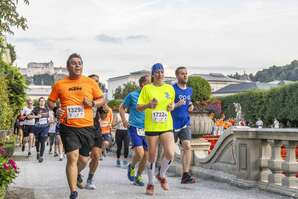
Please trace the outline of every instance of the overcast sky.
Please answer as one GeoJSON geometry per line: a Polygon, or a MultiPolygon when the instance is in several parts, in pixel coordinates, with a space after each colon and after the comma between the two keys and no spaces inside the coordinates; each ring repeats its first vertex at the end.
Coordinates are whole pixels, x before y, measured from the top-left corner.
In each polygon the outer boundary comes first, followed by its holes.
{"type": "Polygon", "coordinates": [[[7,39],[16,46],[17,54],[17,65],[24,68],[28,62],[47,62],[52,60],[56,66],[64,66],[68,55],[73,52],[77,52],[82,55],[86,74],[99,73],[104,79],[142,69],[149,69],[153,63],[160,62],[168,66],[175,67],[181,65],[190,66],[193,72],[199,73],[220,72],[227,74],[235,72],[255,72],[260,69],[274,65],[285,65],[298,58],[298,0],[292,0],[189,0],[30,0],[30,6],[19,4],[19,12],[27,18],[29,27],[28,31],[16,30],[14,35],[7,39]]]}

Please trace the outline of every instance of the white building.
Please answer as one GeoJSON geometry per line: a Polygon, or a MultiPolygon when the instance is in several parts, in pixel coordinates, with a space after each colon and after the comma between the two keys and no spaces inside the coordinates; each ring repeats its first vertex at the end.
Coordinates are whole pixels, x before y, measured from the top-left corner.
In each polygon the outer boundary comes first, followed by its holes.
{"type": "Polygon", "coordinates": [[[209,74],[193,74],[189,76],[197,76],[201,77],[209,82],[209,83],[211,87],[211,91],[214,92],[229,85],[234,84],[238,84],[246,82],[250,82],[246,80],[239,80],[228,77],[220,73],[211,73],[209,74]]]}
{"type": "Polygon", "coordinates": [[[67,75],[68,73],[66,67],[54,67],[54,63],[51,61],[49,62],[42,63],[32,62],[28,63],[27,68],[19,68],[22,74],[28,77],[32,77],[35,75],[47,74],[52,75],[62,74],[67,75]]]}
{"type": "Polygon", "coordinates": [[[52,87],[53,86],[39,85],[29,85],[27,89],[26,88],[26,92],[27,96],[32,98],[33,99],[37,99],[41,97],[43,97],[47,99],[51,91],[52,87]]]}
{"type": "Polygon", "coordinates": [[[146,70],[141,70],[139,71],[133,72],[128,74],[128,75],[121,76],[110,78],[108,80],[108,100],[109,100],[113,99],[113,95],[115,92],[116,88],[120,87],[118,86],[122,86],[125,84],[129,82],[133,82],[137,84],[138,86],[138,81],[140,77],[146,75],[150,75],[150,72],[146,70]]]}

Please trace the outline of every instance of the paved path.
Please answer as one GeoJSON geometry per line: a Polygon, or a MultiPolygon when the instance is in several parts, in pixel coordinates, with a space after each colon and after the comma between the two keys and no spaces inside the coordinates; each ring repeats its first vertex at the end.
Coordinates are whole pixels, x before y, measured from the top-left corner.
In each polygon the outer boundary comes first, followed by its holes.
{"type": "MultiPolygon", "coordinates": [[[[107,157],[102,162],[102,164],[95,177],[96,179],[97,190],[79,190],[79,199],[141,199],[145,198],[178,199],[226,199],[239,199],[290,199],[287,197],[281,196],[253,189],[245,190],[224,183],[220,183],[212,181],[201,180],[197,184],[191,185],[181,185],[179,182],[179,178],[169,177],[170,191],[166,192],[162,191],[160,186],[156,185],[156,193],[155,197],[151,197],[144,194],[145,188],[132,185],[128,182],[125,169],[115,167],[115,157],[107,157]]],[[[23,158],[24,154],[21,152],[17,152],[16,155],[21,172],[16,180],[14,185],[11,186],[11,189],[21,188],[24,189],[33,189],[34,193],[35,199],[61,199],[68,198],[69,194],[65,173],[65,167],[66,161],[59,161],[55,158],[47,154],[44,162],[39,164],[35,158],[35,152],[31,158],[23,158]]],[[[82,173],[87,177],[87,169],[82,173]]],[[[145,175],[143,179],[147,179],[145,175]]]]}

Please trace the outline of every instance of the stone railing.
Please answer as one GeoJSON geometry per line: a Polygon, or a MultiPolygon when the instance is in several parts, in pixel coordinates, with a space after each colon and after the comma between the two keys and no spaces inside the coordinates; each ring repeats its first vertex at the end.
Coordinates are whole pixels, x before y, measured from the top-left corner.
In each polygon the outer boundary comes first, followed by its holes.
{"type": "MultiPolygon", "coordinates": [[[[298,129],[266,129],[244,128],[232,128],[220,137],[212,152],[204,157],[201,155],[206,153],[198,151],[202,149],[206,151],[205,147],[198,147],[194,149],[193,157],[194,161],[192,172],[202,178],[207,177],[208,179],[212,178],[230,183],[242,187],[257,187],[261,189],[286,195],[298,198],[298,179],[296,176],[298,173],[298,164],[296,154],[296,148],[298,144],[298,129]],[[281,146],[285,147],[287,152],[285,160],[281,156],[281,146]]],[[[176,173],[182,172],[178,162],[175,168],[176,173]]]]}
{"type": "Polygon", "coordinates": [[[251,162],[251,157],[256,157],[260,160],[255,163],[256,167],[253,168],[257,178],[259,187],[263,189],[284,194],[291,196],[298,197],[298,179],[296,176],[298,173],[298,164],[296,154],[296,148],[298,145],[298,129],[234,129],[234,136],[238,145],[244,147],[244,151],[239,150],[239,161],[248,163],[251,162]],[[284,146],[287,152],[285,160],[284,161],[281,155],[281,147],[284,146]],[[245,153],[247,154],[246,161],[241,157],[245,153]]]}

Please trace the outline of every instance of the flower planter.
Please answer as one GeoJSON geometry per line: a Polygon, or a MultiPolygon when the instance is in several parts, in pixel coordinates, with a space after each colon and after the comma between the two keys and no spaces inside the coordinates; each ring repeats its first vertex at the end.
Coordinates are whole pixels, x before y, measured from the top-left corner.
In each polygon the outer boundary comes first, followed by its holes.
{"type": "Polygon", "coordinates": [[[0,186],[0,199],[4,199],[6,195],[7,187],[5,186],[0,186]]]}
{"type": "Polygon", "coordinates": [[[191,112],[190,115],[191,124],[192,136],[195,138],[202,137],[203,135],[210,134],[212,130],[212,127],[214,123],[212,119],[210,118],[209,117],[207,113],[195,112],[191,112]]]}

